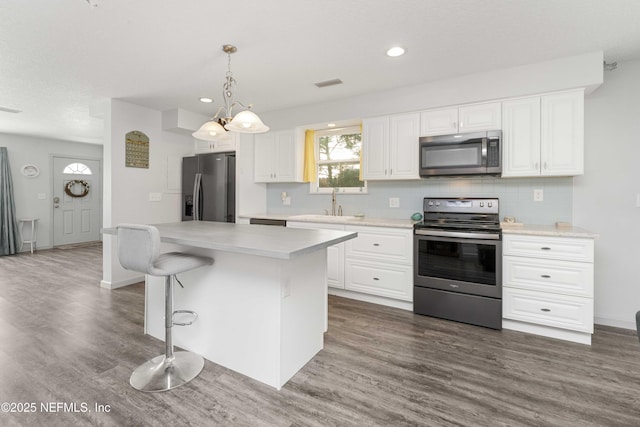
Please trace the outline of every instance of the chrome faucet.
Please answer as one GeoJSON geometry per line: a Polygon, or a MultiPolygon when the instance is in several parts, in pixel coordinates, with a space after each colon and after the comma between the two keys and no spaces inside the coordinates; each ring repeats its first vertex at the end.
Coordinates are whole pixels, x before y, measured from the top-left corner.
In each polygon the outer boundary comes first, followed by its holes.
{"type": "Polygon", "coordinates": [[[332,188],[332,201],[331,214],[332,216],[336,216],[336,192],[335,188],[332,188]]]}

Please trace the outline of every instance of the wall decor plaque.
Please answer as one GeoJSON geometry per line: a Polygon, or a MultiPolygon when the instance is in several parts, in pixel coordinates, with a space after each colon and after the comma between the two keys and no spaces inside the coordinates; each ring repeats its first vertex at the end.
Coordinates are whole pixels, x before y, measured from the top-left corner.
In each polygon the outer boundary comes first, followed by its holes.
{"type": "Polygon", "coordinates": [[[125,165],[126,167],[145,168],[149,169],[149,138],[143,132],[137,131],[131,131],[126,134],[126,142],[125,165]]]}

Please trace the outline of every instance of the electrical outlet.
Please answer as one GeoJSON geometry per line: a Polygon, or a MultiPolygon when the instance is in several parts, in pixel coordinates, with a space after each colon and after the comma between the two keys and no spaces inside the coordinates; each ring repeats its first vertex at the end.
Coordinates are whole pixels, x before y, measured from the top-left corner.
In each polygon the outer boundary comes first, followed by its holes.
{"type": "Polygon", "coordinates": [[[291,197],[289,196],[287,196],[282,199],[282,201],[283,205],[287,206],[291,205],[291,197]]]}
{"type": "Polygon", "coordinates": [[[400,205],[399,198],[395,197],[391,197],[390,199],[389,197],[389,207],[394,208],[398,208],[400,205]]]}
{"type": "Polygon", "coordinates": [[[542,202],[543,200],[543,189],[534,189],[533,192],[533,200],[537,202],[542,202]]]}
{"type": "Polygon", "coordinates": [[[152,192],[150,192],[148,196],[148,201],[161,201],[162,199],[162,193],[152,192]]]}

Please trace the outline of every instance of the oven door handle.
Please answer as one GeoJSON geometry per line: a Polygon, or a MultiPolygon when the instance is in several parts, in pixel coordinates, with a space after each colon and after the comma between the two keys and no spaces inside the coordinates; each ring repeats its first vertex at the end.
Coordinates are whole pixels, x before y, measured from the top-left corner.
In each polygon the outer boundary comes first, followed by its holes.
{"type": "Polygon", "coordinates": [[[461,232],[447,231],[429,230],[417,229],[414,234],[421,236],[449,237],[455,237],[471,239],[499,240],[500,240],[500,233],[483,233],[461,232]]]}

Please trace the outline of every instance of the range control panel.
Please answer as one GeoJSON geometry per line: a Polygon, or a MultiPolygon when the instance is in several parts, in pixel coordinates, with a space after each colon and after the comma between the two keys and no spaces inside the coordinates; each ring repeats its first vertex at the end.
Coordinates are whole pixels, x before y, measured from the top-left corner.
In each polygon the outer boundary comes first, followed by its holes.
{"type": "Polygon", "coordinates": [[[468,213],[474,213],[499,214],[499,199],[495,198],[424,198],[423,209],[425,213],[430,212],[468,213]]]}

